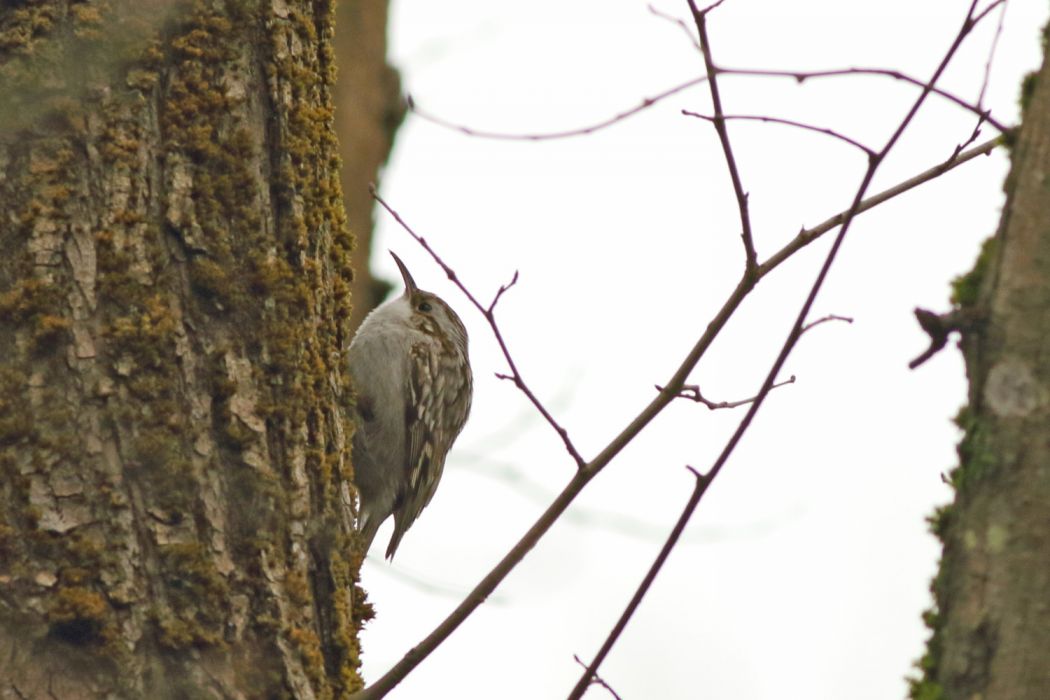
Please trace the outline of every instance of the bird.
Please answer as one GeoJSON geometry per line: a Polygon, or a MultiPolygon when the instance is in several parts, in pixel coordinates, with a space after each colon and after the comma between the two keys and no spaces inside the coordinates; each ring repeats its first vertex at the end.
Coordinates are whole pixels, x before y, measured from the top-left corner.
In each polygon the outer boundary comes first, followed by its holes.
{"type": "Polygon", "coordinates": [[[419,289],[404,262],[391,250],[405,285],[404,293],[379,306],[365,318],[347,349],[350,379],[356,396],[356,427],[352,440],[351,457],[359,502],[357,528],[367,554],[381,524],[390,516],[394,516],[394,530],[386,551],[386,559],[392,559],[403,537],[433,497],[441,477],[446,456],[467,421],[472,404],[473,378],[469,360],[467,330],[458,315],[446,302],[433,293],[419,289]]]}

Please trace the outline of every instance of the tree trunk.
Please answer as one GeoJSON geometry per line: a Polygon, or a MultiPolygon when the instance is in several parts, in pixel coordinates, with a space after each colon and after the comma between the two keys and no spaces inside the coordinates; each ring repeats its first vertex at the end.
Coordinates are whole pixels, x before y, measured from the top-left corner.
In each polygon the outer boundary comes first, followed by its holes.
{"type": "Polygon", "coordinates": [[[378,174],[392,149],[394,135],[405,114],[398,72],[387,64],[387,0],[344,0],[338,3],[336,54],[339,70],[335,93],[337,119],[336,125],[342,158],[342,184],[346,214],[354,232],[356,245],[352,253],[352,266],[356,273],[351,283],[351,292],[354,301],[349,328],[354,332],[368,313],[390,293],[390,285],[373,278],[369,270],[374,214],[374,202],[368,190],[368,183],[378,181],[378,174]]]}
{"type": "Polygon", "coordinates": [[[960,414],[959,423],[966,433],[959,448],[960,466],[951,474],[957,500],[934,518],[934,529],[944,542],[943,562],[933,586],[937,608],[928,621],[935,632],[922,665],[926,676],[913,684],[913,697],[925,699],[1044,700],[1050,690],[1050,392],[1050,93],[1050,62],[1045,60],[1042,70],[1025,84],[1025,116],[1014,147],[1012,170],[1006,184],[1007,199],[998,233],[988,241],[974,270],[956,283],[955,298],[969,322],[962,343],[970,384],[969,405],[960,414]]]}
{"type": "Polygon", "coordinates": [[[26,0],[0,9],[0,250],[0,577],[0,698],[339,697],[359,687],[357,632],[369,610],[356,583],[361,554],[352,533],[347,375],[343,358],[349,330],[352,240],[343,215],[333,123],[332,5],[322,0],[71,3],[63,0],[26,0]]]}

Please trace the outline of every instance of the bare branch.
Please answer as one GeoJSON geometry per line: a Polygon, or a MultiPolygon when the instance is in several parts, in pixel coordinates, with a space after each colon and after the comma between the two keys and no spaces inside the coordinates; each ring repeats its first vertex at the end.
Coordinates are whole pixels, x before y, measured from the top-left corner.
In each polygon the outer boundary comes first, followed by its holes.
{"type": "Polygon", "coordinates": [[[977,140],[981,133],[981,127],[985,122],[985,115],[982,115],[977,121],[971,134],[966,141],[957,145],[953,151],[952,157],[956,156],[966,148],[977,140]]]}
{"type": "MultiPolygon", "coordinates": [[[[520,133],[489,131],[457,123],[432,114],[420,108],[414,99],[408,97],[406,101],[409,109],[419,117],[436,125],[459,132],[471,137],[498,140],[531,141],[555,140],[586,135],[597,132],[614,125],[672,96],[704,82],[709,78],[705,75],[680,84],[643,100],[634,107],[587,126],[545,133],[520,133]]],[[[835,77],[850,75],[871,75],[888,77],[920,87],[927,87],[926,83],[899,71],[888,69],[858,67],[820,71],[795,71],[727,68],[715,67],[716,74],[767,77],[790,77],[801,83],[810,78],[835,77]]],[[[1013,129],[992,117],[990,112],[977,105],[972,104],[944,89],[933,87],[931,92],[977,115],[1002,133],[1009,133],[1013,129]]],[[[691,34],[690,38],[696,43],[691,34]]]]}
{"type": "Polygon", "coordinates": [[[694,0],[687,0],[696,26],[703,55],[714,112],[712,121],[719,138],[727,165],[737,201],[741,226],[741,236],[745,251],[746,272],[751,275],[757,266],[757,255],[754,245],[748,203],[748,195],[744,190],[725,123],[724,112],[717,83],[717,70],[714,64],[706,29],[706,14],[720,5],[723,0],[717,2],[701,11],[697,9],[694,0]]]}
{"type": "MultiPolygon", "coordinates": [[[[1003,137],[996,137],[962,153],[954,154],[943,162],[920,173],[861,202],[858,213],[864,212],[935,178],[981,155],[987,155],[1003,142],[1003,137]]],[[[758,272],[760,278],[777,267],[799,250],[844,222],[849,209],[834,215],[810,229],[802,228],[791,241],[760,265],[758,272]]]]}
{"type": "Polygon", "coordinates": [[[693,510],[699,502],[711,481],[710,475],[704,475],[687,465],[687,469],[695,476],[694,488],[686,506],[646,575],[592,662],[587,667],[576,685],[568,696],[568,700],[578,700],[586,691],[593,679],[597,678],[597,670],[626,626],[649,589],[660,569],[672,551],[685,528],[693,510]]]}
{"type": "MultiPolygon", "coordinates": [[[[967,31],[969,31],[985,17],[993,11],[997,7],[1001,5],[1005,5],[1006,0],[994,0],[977,15],[973,15],[968,19],[970,26],[967,31]]],[[[975,1],[974,6],[977,5],[975,1]]]]}
{"type": "Polygon", "coordinates": [[[524,380],[509,350],[495,317],[495,307],[503,293],[516,283],[518,276],[517,271],[511,282],[501,287],[488,307],[483,306],[461,281],[455,272],[433,249],[425,239],[414,231],[402,218],[378,193],[373,183],[369,188],[372,196],[387,212],[391,214],[401,227],[421,245],[444,271],[450,280],[455,284],[487,321],[510,369],[511,374],[499,377],[511,380],[526,396],[562,440],[567,451],[576,463],[578,468],[582,468],[585,462],[570,438],[566,429],[562,427],[541,402],[524,380]]]}
{"type": "Polygon", "coordinates": [[[994,118],[979,105],[975,105],[946,90],[931,85],[899,71],[888,69],[864,67],[843,68],[817,71],[799,71],[727,68],[717,68],[718,74],[763,77],[790,77],[801,83],[809,79],[855,75],[865,75],[889,77],[925,89],[981,117],[1003,134],[1012,129],[994,118]]]}
{"type": "Polygon", "coordinates": [[[1002,141],[996,138],[913,177],[835,216],[812,229],[802,231],[793,241],[759,267],[754,278],[740,280],[660,393],[596,456],[582,469],[578,471],[533,525],[504,557],[446,619],[384,675],[367,688],[353,695],[353,700],[374,700],[384,696],[456,629],[479,606],[488,598],[500,583],[560,517],[583,488],[675,398],[689,375],[746,296],[760,280],[793,254],[836,226],[851,218],[965,163],[980,155],[985,155],[1002,141]]]}
{"type": "MultiPolygon", "coordinates": [[[[428,635],[385,674],[367,688],[352,695],[353,700],[372,700],[383,697],[465,621],[486,599],[553,525],[592,478],[611,462],[680,392],[687,378],[735,311],[761,278],[788,257],[823,233],[819,231],[805,238],[797,238],[753,272],[746,271],[666,385],[602,451],[576,471],[566,486],[523,536],[457,607],[428,635]]],[[[925,173],[874,198],[869,207],[863,198],[878,166],[897,141],[927,97],[934,92],[934,86],[964,38],[973,28],[974,3],[970,7],[966,21],[929,83],[883,148],[870,163],[850,206],[829,228],[842,224],[789,334],[757,395],[707,475],[697,474],[697,485],[667,543],[643,582],[646,590],[669,554],[708,486],[722,468],[749,427],[802,332],[806,319],[855,217],[866,209],[936,176],[925,173]]],[[[936,166],[942,174],[980,153],[987,153],[994,145],[994,141],[936,166]]],[[[622,624],[616,626],[603,647],[611,648],[633,610],[629,604],[622,624]]],[[[583,688],[596,671],[604,656],[595,658],[585,675],[583,688]]],[[[635,596],[639,602],[646,591],[642,590],[635,596]]]]}
{"type": "MultiPolygon", "coordinates": [[[[706,81],[710,76],[704,75],[663,91],[651,97],[645,98],[636,106],[588,126],[545,133],[514,133],[483,130],[457,123],[432,114],[421,108],[410,95],[405,99],[408,109],[424,120],[472,137],[501,140],[535,141],[560,139],[586,135],[605,129],[638,113],[672,96],[706,81]]],[[[809,79],[855,75],[870,75],[888,77],[923,88],[929,87],[933,93],[975,114],[1002,133],[1008,133],[1012,129],[991,116],[990,112],[983,109],[980,98],[975,105],[948,91],[928,84],[902,72],[890,69],[863,67],[856,67],[818,71],[797,71],[729,68],[714,66],[715,74],[767,77],[790,77],[801,83],[809,79]]],[[[649,10],[655,15],[680,25],[689,35],[690,41],[702,52],[700,45],[681,20],[660,11],[650,5],[649,10]]],[[[717,2],[699,12],[704,15],[722,3],[717,2]]],[[[1001,30],[1003,19],[1001,14],[996,37],[996,44],[1001,30]]],[[[990,54],[986,68],[986,82],[992,59],[990,54]]],[[[991,5],[981,16],[1000,4],[1000,0],[991,5]]],[[[982,84],[981,98],[986,90],[982,84]]]]}
{"type": "MultiPolygon", "coordinates": [[[[709,400],[702,396],[699,385],[686,385],[679,392],[676,397],[685,399],[700,403],[706,406],[711,410],[736,408],[750,403],[754,401],[755,397],[741,400],[716,402],[709,400]]],[[[773,385],[772,389],[795,383],[796,379],[795,375],[791,375],[788,379],[773,385]]],[[[657,384],[656,388],[659,392],[665,390],[657,384]]]]}
{"type": "MultiPolygon", "coordinates": [[[[874,156],[874,150],[857,141],[834,130],[788,119],[758,115],[723,115],[724,120],[744,120],[787,125],[823,134],[845,142],[861,150],[870,158],[874,156]]],[[[715,117],[697,113],[684,109],[680,111],[685,116],[690,116],[714,123],[715,117]]]]}
{"type": "Polygon", "coordinates": [[[1003,28],[1006,6],[1005,1],[1001,8],[996,29],[985,65],[983,78],[977,101],[977,106],[982,107],[987,88],[989,83],[991,68],[1003,28]]]}
{"type": "Polygon", "coordinates": [[[655,16],[670,22],[681,28],[681,29],[687,36],[690,42],[698,51],[702,51],[701,47],[693,33],[682,19],[663,12],[651,4],[646,8],[655,16]]]}
{"type": "MultiPolygon", "coordinates": [[[[587,683],[596,673],[602,661],[611,649],[662,567],[684,528],[699,504],[707,488],[719,474],[748,428],[774,385],[775,379],[806,328],[806,320],[855,218],[860,211],[864,195],[880,165],[899,139],[931,92],[928,86],[915,101],[883,147],[870,161],[867,169],[857,189],[850,207],[788,335],[776,359],[769,370],[758,394],[709,471],[698,480],[693,492],[672,532],[616,624],[608,635],[599,652],[570,695],[568,700],[578,700],[586,689],[587,683]]],[[[930,79],[930,87],[937,82],[965,38],[974,27],[974,16],[977,0],[972,0],[968,13],[955,39],[930,79]]],[[[690,7],[694,7],[693,0],[689,0],[690,7]]],[[[666,390],[659,395],[667,396],[666,390]]],[[[745,271],[744,279],[749,278],[745,271]]]]}
{"type": "MultiPolygon", "coordinates": [[[[620,696],[615,691],[610,685],[599,676],[595,674],[590,682],[593,684],[601,686],[608,691],[615,700],[621,700],[620,696]]],[[[578,657],[580,656],[574,654],[573,657],[577,664],[586,669],[587,665],[578,657]]]]}
{"type": "Polygon", "coordinates": [[[705,17],[709,13],[720,6],[726,0],[718,0],[700,10],[700,14],[705,17]]]}
{"type": "Polygon", "coordinates": [[[493,314],[494,310],[502,295],[517,283],[519,278],[519,272],[516,270],[510,282],[504,285],[501,285],[487,309],[486,313],[490,315],[493,314]]]}
{"type": "Polygon", "coordinates": [[[823,317],[812,322],[808,323],[801,328],[800,335],[805,333],[814,327],[824,323],[835,321],[839,321],[852,324],[854,320],[853,318],[831,314],[823,317]]]}
{"type": "MultiPolygon", "coordinates": [[[[714,402],[702,396],[699,385],[685,385],[676,397],[704,404],[709,410],[728,409],[736,408],[753,402],[756,397],[734,401],[714,402]]],[[[854,319],[842,316],[830,314],[803,326],[800,331],[800,335],[821,324],[833,321],[840,321],[852,324],[854,319]]],[[[796,382],[796,375],[791,375],[788,379],[771,385],[770,390],[785,386],[796,382]]],[[[659,392],[664,390],[658,384],[656,388],[659,392]]]]}
{"type": "Polygon", "coordinates": [[[513,133],[482,130],[456,123],[431,114],[423,110],[412,100],[408,101],[409,109],[421,118],[432,123],[464,134],[472,137],[499,140],[524,141],[540,141],[561,139],[591,134],[609,127],[651,107],[667,98],[700,84],[707,80],[705,76],[696,78],[668,89],[651,97],[645,98],[635,106],[596,123],[586,126],[567,130],[543,133],[513,133]]]}

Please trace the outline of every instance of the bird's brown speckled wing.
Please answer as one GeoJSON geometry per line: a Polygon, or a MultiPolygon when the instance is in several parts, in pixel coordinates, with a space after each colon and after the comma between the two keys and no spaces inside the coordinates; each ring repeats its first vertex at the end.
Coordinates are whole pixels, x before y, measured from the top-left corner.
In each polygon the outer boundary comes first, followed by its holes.
{"type": "Polygon", "coordinates": [[[409,357],[409,388],[405,412],[405,423],[408,427],[405,492],[399,495],[399,502],[395,510],[395,530],[387,550],[387,557],[392,557],[402,536],[430,501],[441,477],[445,458],[454,440],[462,428],[469,413],[471,402],[472,377],[464,362],[455,355],[447,354],[439,344],[428,339],[422,339],[411,346],[409,357]]]}

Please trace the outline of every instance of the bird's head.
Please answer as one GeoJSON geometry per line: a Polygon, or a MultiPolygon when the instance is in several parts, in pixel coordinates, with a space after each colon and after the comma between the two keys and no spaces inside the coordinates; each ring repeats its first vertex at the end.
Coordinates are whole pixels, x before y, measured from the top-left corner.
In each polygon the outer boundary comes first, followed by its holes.
{"type": "Polygon", "coordinates": [[[411,274],[401,259],[394,252],[390,251],[401,273],[405,286],[405,292],[395,301],[405,305],[409,311],[411,321],[423,330],[442,332],[466,354],[468,337],[467,332],[460,318],[450,306],[435,294],[418,288],[411,274]]]}

